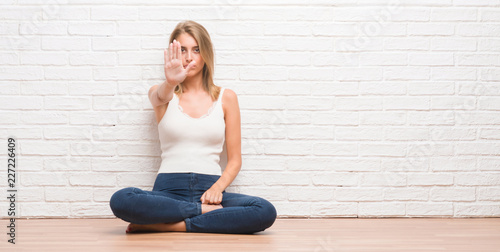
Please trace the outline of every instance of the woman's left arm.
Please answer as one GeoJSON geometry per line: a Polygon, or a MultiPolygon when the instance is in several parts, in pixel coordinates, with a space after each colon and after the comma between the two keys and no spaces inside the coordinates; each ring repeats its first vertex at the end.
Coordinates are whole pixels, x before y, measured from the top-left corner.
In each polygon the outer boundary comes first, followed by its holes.
{"type": "Polygon", "coordinates": [[[221,177],[214,183],[210,189],[205,192],[201,198],[202,203],[219,204],[222,200],[222,192],[231,184],[238,174],[241,168],[242,163],[241,152],[241,128],[240,111],[236,93],[232,90],[226,88],[222,100],[224,107],[225,123],[226,125],[225,134],[227,154],[227,165],[221,177]]]}

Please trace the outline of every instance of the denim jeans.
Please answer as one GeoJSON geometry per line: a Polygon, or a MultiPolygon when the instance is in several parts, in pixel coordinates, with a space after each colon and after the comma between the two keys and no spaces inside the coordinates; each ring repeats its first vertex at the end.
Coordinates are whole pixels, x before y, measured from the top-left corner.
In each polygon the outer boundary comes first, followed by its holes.
{"type": "Polygon", "coordinates": [[[246,234],[262,231],[273,225],[277,215],[275,207],[268,201],[259,197],[236,193],[229,193],[224,190],[221,204],[223,208],[215,210],[202,214],[201,203],[200,199],[204,192],[210,188],[221,176],[196,173],[158,173],[152,191],[148,191],[133,187],[124,188],[114,193],[110,200],[110,206],[115,216],[125,221],[137,224],[144,224],[165,223],[185,221],[187,232],[246,234]]]}

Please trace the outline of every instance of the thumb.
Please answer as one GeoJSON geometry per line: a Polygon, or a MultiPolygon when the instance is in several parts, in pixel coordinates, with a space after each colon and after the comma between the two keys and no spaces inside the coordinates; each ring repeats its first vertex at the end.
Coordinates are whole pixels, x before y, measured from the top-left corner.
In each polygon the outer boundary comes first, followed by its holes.
{"type": "Polygon", "coordinates": [[[194,60],[193,61],[189,63],[185,70],[186,70],[186,72],[193,68],[194,66],[195,68],[196,62],[194,60]]]}

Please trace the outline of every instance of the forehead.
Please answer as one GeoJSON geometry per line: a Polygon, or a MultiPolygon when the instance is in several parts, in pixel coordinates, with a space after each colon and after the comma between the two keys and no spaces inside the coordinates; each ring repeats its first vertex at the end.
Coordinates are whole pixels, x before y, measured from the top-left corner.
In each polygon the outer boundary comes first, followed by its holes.
{"type": "Polygon", "coordinates": [[[179,41],[182,47],[193,47],[198,46],[198,44],[197,42],[190,34],[186,33],[182,33],[175,39],[179,41]]]}

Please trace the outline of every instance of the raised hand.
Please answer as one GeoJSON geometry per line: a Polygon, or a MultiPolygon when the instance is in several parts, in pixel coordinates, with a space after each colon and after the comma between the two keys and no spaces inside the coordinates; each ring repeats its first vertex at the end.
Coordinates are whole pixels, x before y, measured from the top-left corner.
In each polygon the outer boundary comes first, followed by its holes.
{"type": "Polygon", "coordinates": [[[184,81],[186,77],[189,70],[194,67],[196,63],[194,60],[187,65],[184,70],[180,43],[174,39],[174,42],[170,43],[169,48],[164,50],[164,56],[165,62],[164,66],[165,76],[168,84],[173,85],[177,85],[184,81]]]}

